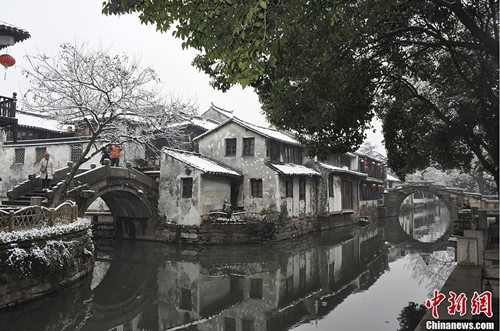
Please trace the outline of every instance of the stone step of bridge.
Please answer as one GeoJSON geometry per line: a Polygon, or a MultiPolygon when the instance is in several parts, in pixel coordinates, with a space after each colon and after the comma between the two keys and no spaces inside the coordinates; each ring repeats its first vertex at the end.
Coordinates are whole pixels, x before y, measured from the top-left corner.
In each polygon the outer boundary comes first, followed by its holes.
{"type": "Polygon", "coordinates": [[[14,206],[21,207],[29,206],[38,202],[36,201],[41,201],[41,205],[45,206],[48,204],[47,193],[40,188],[32,191],[22,196],[13,199],[3,200],[1,201],[2,209],[6,209],[4,207],[14,206]]]}

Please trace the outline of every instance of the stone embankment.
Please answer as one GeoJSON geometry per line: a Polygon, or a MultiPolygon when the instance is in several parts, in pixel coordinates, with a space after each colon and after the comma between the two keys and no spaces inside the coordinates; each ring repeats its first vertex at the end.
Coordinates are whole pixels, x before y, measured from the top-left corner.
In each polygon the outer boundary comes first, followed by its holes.
{"type": "Polygon", "coordinates": [[[93,254],[94,247],[90,228],[91,224],[90,220],[84,219],[80,219],[69,224],[57,225],[50,227],[10,232],[0,232],[0,309],[4,309],[45,295],[70,286],[92,272],[94,259],[93,254]]]}
{"type": "Polygon", "coordinates": [[[446,297],[437,307],[438,318],[433,317],[433,308],[429,309],[415,330],[443,329],[445,323],[458,323],[450,326],[466,326],[471,329],[477,327],[482,330],[493,329],[497,330],[499,326],[499,233],[498,210],[493,213],[482,210],[478,210],[476,230],[464,230],[463,236],[457,237],[457,265],[439,292],[446,297]],[[462,292],[467,299],[465,303],[464,314],[460,313],[460,304],[455,305],[456,310],[453,314],[449,310],[451,303],[449,299],[452,292],[459,296],[462,292]],[[491,299],[480,307],[479,313],[473,312],[473,302],[476,295],[482,295],[487,292],[491,292],[491,299]],[[485,313],[488,308],[488,304],[493,316],[488,318],[485,313]]]}
{"type": "Polygon", "coordinates": [[[170,243],[183,244],[250,244],[259,243],[297,238],[306,234],[314,232],[321,231],[352,224],[352,214],[340,214],[322,218],[314,217],[294,218],[281,220],[277,218],[266,220],[239,220],[219,218],[210,222],[208,221],[204,222],[200,225],[181,225],[169,223],[160,226],[156,231],[155,236],[157,240],[170,243]]]}

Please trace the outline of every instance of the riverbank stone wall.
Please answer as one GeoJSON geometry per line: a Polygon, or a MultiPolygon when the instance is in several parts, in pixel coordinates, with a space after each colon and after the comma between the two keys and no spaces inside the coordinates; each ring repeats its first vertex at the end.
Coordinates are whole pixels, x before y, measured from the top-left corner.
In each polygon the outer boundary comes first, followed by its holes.
{"type": "Polygon", "coordinates": [[[204,222],[200,225],[182,225],[171,223],[167,223],[158,227],[156,231],[156,239],[164,242],[180,244],[212,245],[223,244],[253,244],[292,239],[300,237],[306,234],[330,229],[345,226],[352,224],[352,214],[338,214],[320,218],[316,217],[293,218],[284,220],[272,220],[274,221],[256,220],[235,221],[229,220],[220,220],[212,222],[204,222]]]}
{"type": "Polygon", "coordinates": [[[92,272],[94,262],[92,238],[87,228],[80,231],[35,240],[5,244],[0,244],[0,290],[0,310],[26,302],[56,291],[67,288],[92,272]]]}

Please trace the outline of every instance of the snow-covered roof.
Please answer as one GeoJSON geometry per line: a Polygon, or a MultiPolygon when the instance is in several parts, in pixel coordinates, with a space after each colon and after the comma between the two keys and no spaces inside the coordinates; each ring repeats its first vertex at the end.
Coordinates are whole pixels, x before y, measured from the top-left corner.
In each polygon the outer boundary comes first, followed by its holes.
{"type": "Polygon", "coordinates": [[[62,132],[67,132],[68,126],[60,123],[59,121],[45,117],[41,115],[35,114],[19,111],[16,112],[16,117],[18,120],[18,125],[22,126],[27,127],[37,128],[51,131],[62,132]]]}
{"type": "Polygon", "coordinates": [[[236,171],[231,169],[216,162],[200,155],[196,153],[173,149],[165,148],[163,152],[175,159],[201,171],[208,174],[228,176],[235,177],[242,177],[242,175],[236,171]]]}
{"type": "Polygon", "coordinates": [[[332,171],[346,173],[357,176],[363,177],[367,177],[369,175],[368,174],[352,170],[345,168],[340,167],[320,162],[317,163],[321,166],[321,167],[332,171]]]}
{"type": "Polygon", "coordinates": [[[402,181],[398,178],[389,174],[387,174],[387,180],[393,182],[400,182],[402,181]]]}
{"type": "Polygon", "coordinates": [[[189,125],[193,125],[199,127],[208,131],[209,130],[215,129],[219,124],[211,120],[198,117],[194,117],[181,122],[175,123],[172,124],[171,127],[185,126],[189,125]]]}
{"type": "Polygon", "coordinates": [[[384,163],[387,158],[383,155],[380,153],[375,151],[372,154],[362,153],[358,151],[357,152],[353,153],[357,155],[361,158],[366,157],[378,162],[383,163],[384,163]]]}
{"type": "Polygon", "coordinates": [[[275,170],[279,173],[286,176],[295,176],[293,175],[300,176],[300,175],[307,176],[321,176],[321,174],[313,169],[307,167],[302,165],[290,163],[282,164],[278,164],[268,163],[268,166],[275,170]]]}
{"type": "Polygon", "coordinates": [[[289,134],[279,131],[273,128],[267,128],[255,125],[244,121],[236,117],[232,117],[223,123],[219,126],[197,137],[196,139],[199,139],[204,136],[210,134],[210,133],[219,129],[229,123],[235,123],[266,138],[275,140],[290,144],[297,145],[301,144],[289,134]]]}

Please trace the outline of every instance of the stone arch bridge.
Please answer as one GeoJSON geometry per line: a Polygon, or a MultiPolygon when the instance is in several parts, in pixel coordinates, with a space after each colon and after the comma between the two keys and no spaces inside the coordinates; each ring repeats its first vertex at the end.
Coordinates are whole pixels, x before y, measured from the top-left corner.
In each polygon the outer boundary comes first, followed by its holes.
{"type": "Polygon", "coordinates": [[[389,189],[383,194],[383,198],[379,202],[379,215],[383,217],[390,217],[397,216],[399,208],[405,199],[413,193],[423,191],[432,193],[444,203],[449,210],[452,221],[458,219],[458,214],[464,202],[466,201],[473,205],[479,205],[481,201],[481,195],[477,194],[466,193],[461,189],[451,188],[435,184],[432,182],[411,182],[399,187],[389,189]]]}
{"type": "MultiPolygon", "coordinates": [[[[85,169],[81,169],[70,184],[70,188],[64,199],[71,199],[77,203],[79,211],[79,216],[83,216],[92,203],[100,197],[107,205],[115,223],[115,232],[119,238],[120,236],[137,239],[154,239],[154,222],[157,216],[158,192],[158,184],[155,179],[131,167],[112,167],[107,165],[85,169]]],[[[55,206],[59,204],[58,197],[58,191],[62,189],[61,184],[70,170],[71,164],[67,167],[58,170],[54,176],[53,183],[57,183],[47,195],[48,199],[46,201],[49,206],[55,206]]],[[[40,178],[33,178],[8,191],[8,196],[11,200],[27,194],[42,186],[40,178]]]]}
{"type": "Polygon", "coordinates": [[[439,241],[446,241],[452,230],[451,222],[458,220],[459,212],[462,208],[464,202],[468,202],[471,206],[481,207],[481,194],[466,193],[461,189],[451,188],[436,184],[432,182],[411,182],[395,188],[392,188],[385,191],[382,198],[378,202],[379,219],[385,224],[386,233],[389,237],[411,242],[420,245],[420,243],[405,232],[399,223],[398,216],[399,209],[404,200],[413,193],[424,191],[431,193],[444,203],[449,212],[450,218],[450,225],[447,231],[439,241]]]}

